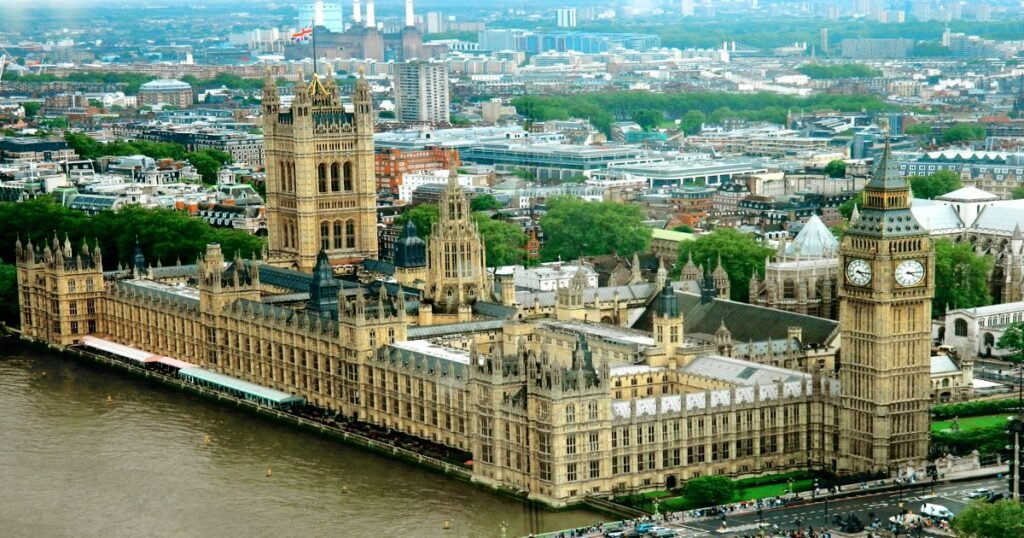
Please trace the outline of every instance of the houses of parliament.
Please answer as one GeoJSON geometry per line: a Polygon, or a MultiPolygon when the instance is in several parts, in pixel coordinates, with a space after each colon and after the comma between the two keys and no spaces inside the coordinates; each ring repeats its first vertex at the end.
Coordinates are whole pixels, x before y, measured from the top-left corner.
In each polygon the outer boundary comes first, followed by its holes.
{"type": "Polygon", "coordinates": [[[622,286],[590,288],[581,270],[568,286],[549,292],[517,290],[509,276],[488,271],[481,237],[454,172],[440,199],[440,215],[426,244],[410,223],[396,245],[394,264],[378,261],[373,168],[373,109],[366,82],[359,79],[347,109],[333,84],[313,77],[285,108],[271,80],[263,91],[270,243],[260,259],[244,259],[212,243],[194,265],[150,266],[139,248],[128,266],[107,261],[98,247],[54,239],[16,245],[23,336],[57,346],[77,346],[88,335],[195,364],[205,369],[302,397],[316,408],[472,452],[474,480],[556,506],[578,503],[584,495],[613,495],[674,488],[697,476],[741,477],[813,468],[840,474],[895,474],[924,463],[928,448],[929,365],[933,251],[930,240],[909,210],[909,192],[886,152],[866,190],[866,202],[840,246],[839,321],[721,299],[709,272],[693,288],[672,282],[663,266],[651,283],[637,278],[622,286]]]}

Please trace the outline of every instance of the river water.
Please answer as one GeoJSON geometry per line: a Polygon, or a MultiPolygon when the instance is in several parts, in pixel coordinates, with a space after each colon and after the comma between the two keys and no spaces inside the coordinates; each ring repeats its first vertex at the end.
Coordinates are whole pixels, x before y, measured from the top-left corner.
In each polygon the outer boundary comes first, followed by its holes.
{"type": "Polygon", "coordinates": [[[601,516],[585,511],[549,512],[535,509],[477,487],[193,396],[73,359],[25,352],[9,340],[0,340],[0,534],[6,537],[321,537],[499,537],[501,521],[508,523],[508,537],[593,524],[601,516]]]}

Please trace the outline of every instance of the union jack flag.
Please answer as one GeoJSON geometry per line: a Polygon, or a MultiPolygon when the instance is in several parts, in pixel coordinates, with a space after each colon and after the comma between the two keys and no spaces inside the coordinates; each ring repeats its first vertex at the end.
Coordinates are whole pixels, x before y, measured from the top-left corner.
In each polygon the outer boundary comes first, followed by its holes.
{"type": "Polygon", "coordinates": [[[307,41],[311,39],[313,33],[313,29],[312,25],[306,27],[295,33],[291,34],[291,39],[292,43],[297,43],[307,41]]]}

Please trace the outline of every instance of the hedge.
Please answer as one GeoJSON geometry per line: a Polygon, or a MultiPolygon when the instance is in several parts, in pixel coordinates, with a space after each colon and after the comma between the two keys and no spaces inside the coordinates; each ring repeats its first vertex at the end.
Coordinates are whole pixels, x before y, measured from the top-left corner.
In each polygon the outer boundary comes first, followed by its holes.
{"type": "Polygon", "coordinates": [[[931,411],[933,418],[939,420],[950,419],[956,417],[966,417],[988,415],[996,414],[1003,411],[1012,410],[1020,407],[1020,400],[1016,399],[1003,399],[999,400],[991,400],[967,402],[939,405],[933,407],[931,411]]]}

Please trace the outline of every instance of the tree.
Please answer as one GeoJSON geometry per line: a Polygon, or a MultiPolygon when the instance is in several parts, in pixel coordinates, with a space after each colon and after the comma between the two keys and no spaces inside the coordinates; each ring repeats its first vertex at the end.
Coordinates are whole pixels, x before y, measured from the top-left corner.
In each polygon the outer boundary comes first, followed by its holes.
{"type": "Polygon", "coordinates": [[[719,257],[729,277],[731,299],[746,302],[749,298],[749,282],[755,271],[761,273],[765,259],[773,254],[773,250],[759,243],[755,237],[732,228],[720,228],[709,234],[704,235],[693,241],[682,241],[679,246],[679,262],[676,267],[683,268],[691,255],[695,263],[705,265],[711,263],[713,269],[719,257]]]}
{"type": "Polygon", "coordinates": [[[946,130],[942,136],[942,142],[948,144],[966,141],[981,140],[985,138],[986,134],[986,130],[983,125],[959,123],[955,123],[946,130]]]}
{"type": "Polygon", "coordinates": [[[473,216],[477,224],[484,243],[487,265],[491,267],[508,265],[521,264],[525,253],[524,248],[526,241],[526,236],[518,225],[489,218],[485,213],[475,213],[473,216]]]}
{"type": "Polygon", "coordinates": [[[854,206],[863,206],[864,200],[864,193],[862,191],[854,197],[844,202],[839,206],[838,210],[845,220],[851,217],[854,206]]]}
{"type": "Polygon", "coordinates": [[[713,111],[709,118],[710,123],[720,125],[727,119],[735,118],[738,114],[728,107],[719,107],[713,111]]]}
{"type": "Polygon", "coordinates": [[[706,120],[706,117],[704,113],[698,110],[689,110],[683,117],[681,123],[682,128],[686,134],[696,134],[700,132],[702,127],[706,120]]]}
{"type": "Polygon", "coordinates": [[[920,136],[926,136],[931,134],[931,127],[929,124],[921,123],[906,126],[904,130],[905,134],[920,136]]]}
{"type": "Polygon", "coordinates": [[[91,247],[97,239],[103,252],[104,266],[108,269],[117,266],[118,262],[129,263],[137,238],[147,260],[155,265],[159,259],[164,265],[174,264],[179,258],[183,263],[191,263],[208,243],[220,243],[226,255],[232,256],[237,252],[244,256],[262,251],[265,240],[241,230],[213,228],[204,221],[190,217],[186,212],[128,206],[116,212],[106,211],[92,217],[65,207],[48,197],[41,197],[21,203],[0,203],[0,221],[6,224],[0,228],[0,260],[15,260],[14,245],[19,237],[24,244],[31,240],[39,250],[57,234],[62,242],[66,232],[76,251],[86,239],[91,247]]]}
{"type": "Polygon", "coordinates": [[[681,224],[676,226],[672,228],[673,231],[685,233],[693,233],[694,229],[690,226],[685,224],[681,224]]]}
{"type": "Polygon", "coordinates": [[[1004,500],[993,503],[988,503],[981,501],[972,502],[952,520],[952,527],[958,537],[965,538],[1017,538],[1024,535],[1024,505],[1008,500],[1004,500]]]}
{"type": "Polygon", "coordinates": [[[378,113],[378,117],[381,119],[395,119],[396,115],[394,111],[391,111],[385,110],[378,113]]]}
{"type": "Polygon", "coordinates": [[[933,313],[944,313],[947,306],[951,308],[968,308],[990,304],[992,300],[989,290],[987,276],[993,265],[992,259],[989,255],[977,256],[971,244],[966,242],[954,243],[947,239],[935,240],[935,295],[933,299],[933,313]]]}
{"type": "Polygon", "coordinates": [[[470,202],[471,211],[486,211],[499,209],[503,206],[492,194],[485,194],[473,198],[470,202]]]}
{"type": "Polygon", "coordinates": [[[931,199],[949,193],[962,187],[960,175],[953,171],[949,170],[941,170],[926,176],[912,176],[908,179],[914,196],[918,198],[931,199]]]}
{"type": "Polygon", "coordinates": [[[1011,198],[1015,200],[1020,199],[1024,199],[1024,187],[1015,187],[1011,192],[1011,198]]]}
{"type": "Polygon", "coordinates": [[[31,119],[36,117],[42,105],[38,102],[25,102],[21,104],[23,109],[24,109],[26,118],[31,119]]]}
{"type": "Polygon", "coordinates": [[[206,149],[190,153],[185,156],[186,160],[195,167],[206,183],[215,183],[217,179],[217,175],[222,166],[229,164],[232,160],[230,154],[214,149],[206,149]]]}
{"type": "Polygon", "coordinates": [[[0,321],[14,327],[20,323],[18,306],[19,304],[16,271],[16,267],[10,264],[0,263],[0,321]]]}
{"type": "Polygon", "coordinates": [[[639,206],[608,202],[590,202],[570,196],[557,196],[548,199],[548,209],[540,223],[546,237],[541,257],[546,260],[572,260],[580,257],[616,253],[620,256],[630,256],[634,253],[647,250],[653,230],[644,224],[645,217],[639,206]]]}
{"type": "Polygon", "coordinates": [[[829,162],[824,168],[824,173],[832,178],[840,178],[845,177],[846,169],[846,162],[840,159],[836,159],[829,162]]]}
{"type": "MultiPolygon", "coordinates": [[[[1020,322],[1012,324],[1008,327],[996,342],[996,348],[1006,350],[1013,353],[1005,357],[1007,361],[1015,363],[1024,363],[1024,322],[1020,322]]],[[[1020,372],[1021,377],[1019,380],[1020,399],[1024,401],[1024,368],[1020,372]]]]}
{"type": "Polygon", "coordinates": [[[406,210],[395,219],[396,223],[403,225],[410,220],[415,224],[418,236],[426,241],[432,232],[432,227],[439,217],[439,209],[437,204],[417,204],[406,210]]]}
{"type": "Polygon", "coordinates": [[[694,478],[685,482],[683,496],[691,506],[698,507],[714,506],[724,504],[731,501],[736,491],[735,483],[727,477],[712,475],[694,478]]]}
{"type": "Polygon", "coordinates": [[[660,110],[648,109],[640,109],[632,113],[632,120],[640,126],[645,131],[650,131],[658,127],[658,126],[664,119],[664,115],[660,110]]]}

